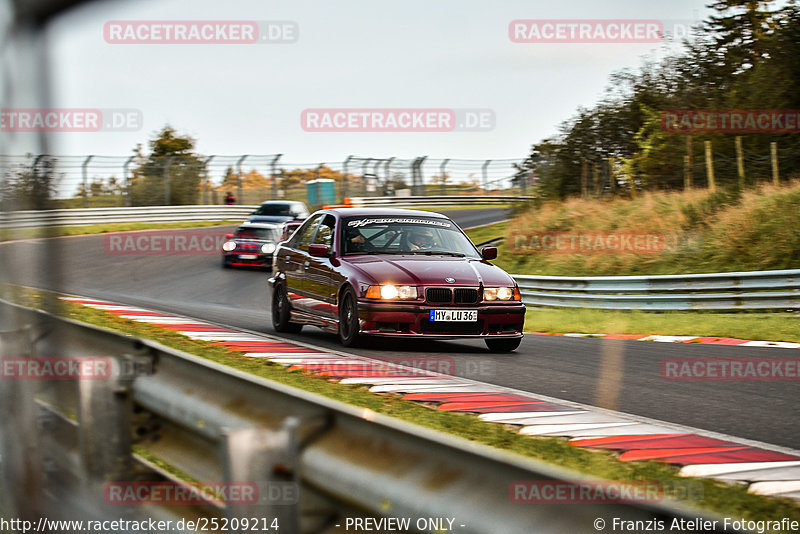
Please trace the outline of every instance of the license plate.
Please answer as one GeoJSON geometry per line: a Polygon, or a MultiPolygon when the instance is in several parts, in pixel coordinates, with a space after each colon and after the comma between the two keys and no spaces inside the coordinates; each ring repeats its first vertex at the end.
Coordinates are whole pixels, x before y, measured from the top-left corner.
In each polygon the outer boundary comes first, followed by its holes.
{"type": "Polygon", "coordinates": [[[478,320],[478,310],[430,310],[430,321],[453,322],[473,322],[478,320]]]}
{"type": "Polygon", "coordinates": [[[239,255],[239,259],[250,260],[256,259],[259,256],[255,255],[245,254],[243,255],[239,255]]]}

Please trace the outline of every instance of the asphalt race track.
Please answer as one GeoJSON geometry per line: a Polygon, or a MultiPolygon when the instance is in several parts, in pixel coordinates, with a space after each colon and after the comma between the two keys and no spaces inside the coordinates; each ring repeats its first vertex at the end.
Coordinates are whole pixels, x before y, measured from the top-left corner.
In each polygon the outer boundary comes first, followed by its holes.
{"type": "MultiPolygon", "coordinates": [[[[528,335],[515,353],[502,355],[488,354],[482,341],[454,342],[371,340],[352,353],[453,374],[526,391],[793,448],[800,446],[800,419],[796,411],[796,401],[800,396],[799,381],[674,381],[661,378],[661,361],[668,358],[737,357],[798,358],[798,349],[757,348],[714,345],[625,341],[528,335]]],[[[190,316],[235,327],[273,334],[266,295],[266,273],[262,271],[221,268],[219,253],[180,255],[158,253],[142,255],[123,254],[111,250],[107,234],[15,242],[0,245],[2,263],[1,281],[116,301],[190,316]],[[46,265],[40,260],[43,250],[58,250],[60,261],[46,265]]],[[[448,211],[461,226],[469,227],[505,218],[504,211],[496,209],[448,211]]],[[[309,326],[301,334],[284,337],[341,351],[336,337],[309,326]]],[[[216,227],[202,232],[224,234],[229,228],[216,227]]],[[[169,230],[173,234],[201,231],[169,230]]]]}

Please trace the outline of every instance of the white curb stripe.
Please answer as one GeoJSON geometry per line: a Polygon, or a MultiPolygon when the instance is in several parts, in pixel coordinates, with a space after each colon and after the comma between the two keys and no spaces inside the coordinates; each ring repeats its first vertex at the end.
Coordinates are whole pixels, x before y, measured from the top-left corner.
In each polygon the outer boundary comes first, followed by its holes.
{"type": "Polygon", "coordinates": [[[782,461],[778,462],[755,462],[733,463],[711,464],[700,464],[684,466],[680,472],[680,476],[707,477],[714,477],[720,475],[766,469],[800,466],[800,461],[782,461]]]}

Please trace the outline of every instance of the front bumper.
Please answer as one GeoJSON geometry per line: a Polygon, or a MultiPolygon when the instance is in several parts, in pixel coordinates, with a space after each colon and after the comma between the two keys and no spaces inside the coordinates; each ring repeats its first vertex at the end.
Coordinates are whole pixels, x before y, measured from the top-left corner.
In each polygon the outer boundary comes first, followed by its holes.
{"type": "Polygon", "coordinates": [[[393,303],[379,303],[360,299],[358,306],[362,334],[374,336],[399,337],[421,337],[442,339],[465,338],[522,338],[525,312],[524,304],[501,304],[464,306],[393,303]],[[476,322],[439,322],[430,320],[430,311],[443,309],[478,310],[476,322]]]}
{"type": "Polygon", "coordinates": [[[233,251],[235,252],[223,253],[223,258],[228,265],[235,266],[239,266],[262,267],[271,268],[272,264],[272,254],[266,254],[260,253],[256,254],[252,253],[241,253],[233,251]],[[255,258],[242,258],[239,256],[255,256],[255,258]]]}

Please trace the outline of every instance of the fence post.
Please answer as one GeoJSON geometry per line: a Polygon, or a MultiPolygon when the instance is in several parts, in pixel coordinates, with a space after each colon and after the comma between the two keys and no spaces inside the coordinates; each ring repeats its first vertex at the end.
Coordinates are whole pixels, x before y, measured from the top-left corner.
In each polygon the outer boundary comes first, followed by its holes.
{"type": "Polygon", "coordinates": [[[450,159],[444,159],[440,165],[441,195],[446,195],[446,189],[445,185],[446,177],[446,167],[450,159]]]}
{"type": "Polygon", "coordinates": [[[693,150],[692,135],[687,133],[686,140],[686,147],[685,166],[686,172],[684,180],[684,189],[691,189],[693,186],[693,150]]]}
{"type": "Polygon", "coordinates": [[[611,194],[614,195],[616,194],[616,177],[614,171],[614,156],[608,157],[609,175],[609,182],[611,194]]]}
{"type": "Polygon", "coordinates": [[[170,185],[170,168],[173,157],[170,156],[165,158],[165,162],[163,170],[165,192],[165,196],[164,205],[170,205],[170,192],[171,194],[170,185]]]}
{"type": "Polygon", "coordinates": [[[735,136],[735,145],[737,164],[738,181],[740,190],[744,190],[745,184],[745,174],[743,158],[742,141],[741,136],[735,136]]]}
{"type": "Polygon", "coordinates": [[[384,176],[385,174],[384,183],[384,192],[388,192],[390,185],[393,196],[394,194],[394,186],[390,184],[391,180],[391,164],[396,157],[391,157],[386,160],[384,167],[384,176]]]}
{"type": "Polygon", "coordinates": [[[87,166],[92,159],[94,155],[89,155],[82,164],[83,195],[83,208],[89,208],[88,193],[87,166]]]}
{"type": "Polygon", "coordinates": [[[582,158],[581,179],[581,191],[583,199],[588,197],[588,163],[586,158],[582,158]]]}
{"type": "Polygon", "coordinates": [[[343,164],[343,169],[342,192],[342,203],[344,203],[344,198],[347,198],[348,194],[348,163],[352,160],[353,156],[349,154],[343,164]]]}
{"type": "Polygon", "coordinates": [[[128,168],[130,164],[133,160],[135,156],[130,156],[123,166],[123,176],[125,184],[125,207],[131,207],[132,203],[130,192],[130,180],[128,176],[128,168]]]}
{"type": "Polygon", "coordinates": [[[486,160],[482,166],[482,174],[483,186],[484,194],[487,194],[488,190],[488,167],[492,160],[486,160]]]}
{"type": "Polygon", "coordinates": [[[592,161],[593,178],[594,186],[594,192],[595,196],[600,196],[600,181],[597,163],[592,161]]]}
{"type": "Polygon", "coordinates": [[[707,176],[708,183],[708,187],[711,192],[715,192],[716,188],[714,172],[713,163],[712,146],[711,141],[707,140],[704,144],[705,144],[705,156],[707,176]]]}
{"type": "Polygon", "coordinates": [[[243,204],[242,199],[243,194],[242,179],[242,165],[243,163],[249,155],[244,155],[239,158],[236,164],[237,168],[237,204],[243,204]]]}
{"type": "MultiPolygon", "coordinates": [[[[426,196],[426,191],[424,181],[423,167],[424,163],[428,156],[423,156],[419,158],[417,166],[417,170],[419,185],[422,190],[422,196],[426,196]]],[[[419,195],[419,192],[415,193],[419,195]]]]}
{"type": "Polygon", "coordinates": [[[779,184],[779,173],[777,151],[777,142],[770,142],[771,161],[772,171],[773,185],[778,186],[779,184]]]}
{"type": "Polygon", "coordinates": [[[270,165],[271,167],[272,191],[272,195],[273,199],[278,199],[277,174],[277,163],[280,158],[283,154],[277,154],[272,160],[270,165]]]}
{"type": "Polygon", "coordinates": [[[204,180],[203,193],[203,203],[207,206],[209,203],[209,192],[211,187],[209,178],[208,173],[208,167],[211,162],[215,156],[211,155],[205,160],[203,168],[203,176],[204,180]]]}

